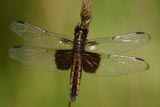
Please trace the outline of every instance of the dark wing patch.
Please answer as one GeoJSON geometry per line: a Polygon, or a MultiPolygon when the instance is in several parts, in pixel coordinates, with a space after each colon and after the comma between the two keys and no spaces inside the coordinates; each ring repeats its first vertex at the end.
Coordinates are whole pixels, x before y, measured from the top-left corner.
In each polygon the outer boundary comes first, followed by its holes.
{"type": "Polygon", "coordinates": [[[100,55],[95,53],[85,52],[84,52],[82,56],[82,60],[83,70],[86,72],[91,73],[95,73],[98,67],[99,67],[100,59],[101,61],[100,56],[100,55]]]}
{"type": "Polygon", "coordinates": [[[57,68],[61,70],[66,70],[70,69],[72,62],[72,51],[70,50],[57,50],[55,54],[55,60],[57,68]]]}

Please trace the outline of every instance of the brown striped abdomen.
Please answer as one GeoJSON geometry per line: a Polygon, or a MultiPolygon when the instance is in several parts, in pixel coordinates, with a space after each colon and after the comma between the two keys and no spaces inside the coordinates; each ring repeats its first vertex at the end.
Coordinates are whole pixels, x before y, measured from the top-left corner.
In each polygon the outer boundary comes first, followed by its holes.
{"type": "Polygon", "coordinates": [[[73,56],[73,62],[70,75],[70,97],[72,102],[75,101],[77,94],[78,96],[80,84],[82,71],[82,57],[80,53],[75,53],[73,56]]]}

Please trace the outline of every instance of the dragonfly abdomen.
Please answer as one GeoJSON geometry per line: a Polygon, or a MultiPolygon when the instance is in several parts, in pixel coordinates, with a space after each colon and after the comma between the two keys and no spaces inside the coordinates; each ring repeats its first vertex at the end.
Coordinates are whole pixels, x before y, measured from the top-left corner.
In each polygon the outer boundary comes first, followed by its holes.
{"type": "Polygon", "coordinates": [[[75,101],[77,94],[78,96],[80,84],[82,71],[82,58],[80,53],[77,53],[73,55],[73,61],[70,77],[70,95],[72,103],[74,101],[75,101]]]}

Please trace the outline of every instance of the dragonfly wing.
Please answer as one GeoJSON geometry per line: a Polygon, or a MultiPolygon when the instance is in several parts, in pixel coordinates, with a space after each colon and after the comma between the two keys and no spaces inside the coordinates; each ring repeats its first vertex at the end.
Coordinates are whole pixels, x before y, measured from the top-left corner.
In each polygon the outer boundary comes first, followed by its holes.
{"type": "Polygon", "coordinates": [[[119,36],[109,37],[102,38],[92,39],[87,42],[86,47],[85,46],[86,51],[99,53],[112,54],[117,54],[129,51],[134,49],[145,44],[150,41],[151,38],[150,37],[147,33],[141,32],[134,32],[132,33],[124,34],[119,36]]]}
{"type": "Polygon", "coordinates": [[[19,21],[16,21],[10,24],[12,25],[10,26],[12,31],[14,32],[20,37],[26,41],[31,43],[32,46],[48,48],[61,49],[70,49],[72,48],[72,44],[73,44],[71,39],[65,36],[58,34],[46,31],[38,27],[33,26],[27,23],[19,21]]]}
{"type": "Polygon", "coordinates": [[[149,66],[147,62],[140,58],[134,57],[125,56],[113,55],[101,55],[101,59],[99,67],[98,67],[96,72],[95,73],[96,75],[108,77],[115,76],[123,75],[133,73],[144,71],[150,68],[149,67],[149,66]]]}
{"type": "Polygon", "coordinates": [[[19,61],[25,64],[27,64],[35,67],[45,71],[65,71],[69,69],[71,65],[72,60],[71,59],[71,52],[67,53],[67,52],[63,54],[59,55],[59,57],[62,57],[60,58],[64,60],[56,59],[56,53],[58,52],[52,49],[40,48],[36,47],[22,46],[15,46],[9,49],[9,55],[10,57],[19,61]],[[57,65],[57,62],[60,62],[61,60],[61,66],[57,65]]]}

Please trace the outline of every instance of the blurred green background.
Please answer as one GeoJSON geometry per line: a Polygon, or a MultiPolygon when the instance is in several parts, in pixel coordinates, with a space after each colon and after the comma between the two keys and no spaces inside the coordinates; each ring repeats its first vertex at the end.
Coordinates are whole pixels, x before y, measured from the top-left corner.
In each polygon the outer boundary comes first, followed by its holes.
{"type": "MultiPolygon", "coordinates": [[[[75,103],[73,103],[73,107],[160,107],[160,29],[160,0],[92,0],[92,8],[93,18],[90,27],[89,38],[113,36],[118,34],[122,34],[135,31],[143,31],[149,33],[152,39],[151,42],[140,48],[127,54],[134,56],[138,56],[145,59],[150,65],[150,69],[146,72],[111,78],[104,78],[92,76],[83,73],[81,84],[80,92],[75,103]]],[[[73,37],[73,29],[80,19],[79,15],[82,0],[1,0],[0,5],[0,107],[67,107],[69,96],[69,73],[45,72],[40,72],[39,70],[27,65],[25,65],[8,57],[8,50],[12,45],[19,44],[23,44],[23,41],[12,32],[9,27],[11,22],[17,20],[21,20],[51,31],[72,37],[73,37]]]]}

